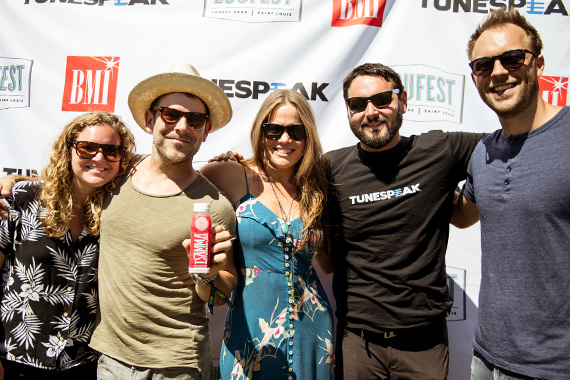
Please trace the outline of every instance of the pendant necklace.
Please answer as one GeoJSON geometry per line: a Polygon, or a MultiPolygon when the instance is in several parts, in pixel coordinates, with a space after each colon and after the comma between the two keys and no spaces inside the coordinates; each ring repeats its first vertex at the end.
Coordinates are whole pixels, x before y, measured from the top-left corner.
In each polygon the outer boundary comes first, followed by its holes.
{"type": "Polygon", "coordinates": [[[269,177],[269,182],[278,203],[279,208],[283,222],[280,223],[283,234],[285,238],[286,243],[289,244],[292,242],[291,231],[291,226],[290,217],[296,193],[293,195],[289,210],[287,214],[285,214],[284,210],[281,204],[278,196],[274,186],[271,179],[269,177]]]}
{"type": "Polygon", "coordinates": [[[285,213],[271,179],[267,175],[271,187],[277,200],[280,212],[282,217],[282,221],[280,221],[281,229],[285,239],[283,246],[284,248],[284,252],[285,260],[287,260],[289,254],[291,254],[291,267],[289,273],[288,279],[291,286],[293,282],[294,270],[294,263],[293,240],[290,217],[294,200],[296,196],[296,191],[292,198],[290,207],[286,216],[285,213]]]}

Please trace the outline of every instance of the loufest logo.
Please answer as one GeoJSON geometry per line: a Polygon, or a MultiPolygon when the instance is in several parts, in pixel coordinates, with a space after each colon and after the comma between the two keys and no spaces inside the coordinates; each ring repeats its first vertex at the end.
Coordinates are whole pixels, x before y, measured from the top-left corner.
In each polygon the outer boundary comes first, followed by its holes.
{"type": "Polygon", "coordinates": [[[333,0],[333,12],[331,26],[336,27],[344,27],[356,25],[365,25],[377,27],[381,27],[384,20],[395,0],[333,0]]]}
{"type": "Polygon", "coordinates": [[[301,22],[302,0],[205,0],[204,6],[203,17],[255,23],[258,22],[301,22]]]}
{"type": "Polygon", "coordinates": [[[30,107],[31,74],[33,62],[32,60],[13,58],[0,57],[0,109],[30,107]]]}
{"type": "Polygon", "coordinates": [[[67,60],[63,98],[62,105],[62,111],[88,112],[100,111],[109,112],[114,112],[119,66],[119,57],[93,57],[69,56],[67,60]]]}
{"type": "Polygon", "coordinates": [[[304,95],[307,100],[314,101],[318,100],[328,102],[328,99],[323,91],[329,86],[329,83],[320,83],[316,82],[306,83],[298,82],[291,85],[280,82],[271,82],[242,80],[226,79],[212,79],[211,81],[220,87],[229,98],[252,99],[259,99],[260,95],[264,95],[280,89],[292,89],[297,91],[304,95]]]}
{"type": "Polygon", "coordinates": [[[496,9],[501,7],[516,8],[519,12],[536,15],[561,15],[568,16],[568,12],[562,0],[421,0],[421,7],[434,9],[438,11],[442,11],[458,13],[488,13],[491,9],[496,9]]]}
{"type": "Polygon", "coordinates": [[[539,77],[539,86],[542,97],[544,100],[556,106],[564,106],[567,104],[567,100],[568,86],[569,78],[565,77],[550,76],[546,76],[542,75],[544,76],[539,77]]]}
{"type": "MultiPolygon", "coordinates": [[[[168,0],[57,0],[57,2],[60,3],[74,4],[91,5],[103,6],[104,5],[124,6],[143,5],[155,5],[160,4],[165,5],[169,5],[168,0]]],[[[24,4],[32,4],[55,3],[56,0],[25,0],[24,4]]]]}
{"type": "Polygon", "coordinates": [[[446,72],[434,67],[419,64],[417,65],[395,65],[391,67],[399,73],[406,91],[408,104],[407,111],[404,115],[405,120],[418,121],[446,121],[456,123],[461,123],[462,121],[465,79],[465,75],[454,74],[446,72]]]}

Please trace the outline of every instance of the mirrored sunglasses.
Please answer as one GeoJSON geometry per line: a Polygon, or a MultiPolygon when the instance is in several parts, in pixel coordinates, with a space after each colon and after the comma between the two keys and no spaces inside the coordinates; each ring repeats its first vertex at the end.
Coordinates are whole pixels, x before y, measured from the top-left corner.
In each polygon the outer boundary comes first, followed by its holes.
{"type": "Polygon", "coordinates": [[[110,144],[101,144],[93,142],[87,141],[74,141],[73,144],[74,147],[78,156],[83,159],[91,159],[96,156],[100,149],[106,161],[112,162],[116,162],[120,161],[122,156],[123,150],[121,146],[110,144]]]}
{"type": "Polygon", "coordinates": [[[401,93],[399,89],[393,89],[393,90],[381,92],[368,97],[354,97],[346,99],[346,102],[350,110],[354,112],[361,112],[365,110],[367,106],[369,101],[377,108],[384,108],[388,106],[392,103],[392,95],[401,93]]]}
{"type": "Polygon", "coordinates": [[[164,123],[168,125],[177,124],[179,120],[183,117],[185,117],[188,127],[195,130],[200,129],[204,126],[209,117],[207,114],[196,112],[184,112],[173,108],[167,107],[163,107],[159,106],[152,109],[160,111],[160,116],[164,123]]]}
{"type": "Polygon", "coordinates": [[[285,126],[277,124],[271,123],[262,123],[263,132],[266,138],[272,140],[276,140],[280,138],[283,134],[285,130],[290,138],[296,141],[303,141],[306,137],[306,133],[304,125],[300,124],[291,125],[285,126]]]}
{"type": "Polygon", "coordinates": [[[517,49],[515,50],[511,50],[492,57],[485,57],[474,60],[468,64],[470,66],[474,75],[478,77],[487,77],[493,72],[496,60],[499,60],[503,68],[509,71],[514,71],[520,69],[524,64],[527,52],[533,56],[537,56],[532,52],[525,49],[517,49]]]}

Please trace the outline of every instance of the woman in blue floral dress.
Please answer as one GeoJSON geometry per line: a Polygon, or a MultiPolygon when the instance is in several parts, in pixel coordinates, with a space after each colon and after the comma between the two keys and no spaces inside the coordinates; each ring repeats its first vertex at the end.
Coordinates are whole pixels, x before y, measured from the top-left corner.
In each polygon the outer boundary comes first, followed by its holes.
{"type": "Polygon", "coordinates": [[[333,347],[333,319],[330,304],[313,266],[315,260],[326,273],[330,273],[332,268],[329,255],[327,234],[323,227],[323,206],[326,202],[327,186],[324,163],[313,112],[305,98],[294,90],[280,90],[271,94],[263,103],[253,123],[251,138],[254,157],[239,164],[232,161],[211,163],[200,169],[202,173],[227,195],[236,207],[239,241],[235,249],[236,266],[240,272],[238,287],[231,296],[235,308],[228,311],[220,361],[220,379],[288,379],[293,380],[332,379],[334,370],[333,347]]]}

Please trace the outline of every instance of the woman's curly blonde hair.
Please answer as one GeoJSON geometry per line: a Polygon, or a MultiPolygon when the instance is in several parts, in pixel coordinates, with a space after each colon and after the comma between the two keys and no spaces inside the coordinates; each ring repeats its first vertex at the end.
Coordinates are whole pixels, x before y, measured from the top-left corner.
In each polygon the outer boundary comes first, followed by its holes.
{"type": "Polygon", "coordinates": [[[122,153],[119,172],[111,182],[94,190],[84,203],[84,229],[89,233],[96,236],[99,234],[103,195],[115,187],[121,175],[125,173],[135,149],[134,136],[118,115],[102,112],[94,112],[80,115],[67,124],[55,141],[49,158],[49,162],[43,170],[41,175],[43,183],[39,199],[45,209],[42,214],[44,226],[47,235],[51,237],[62,237],[70,227],[73,214],[74,190],[72,184],[73,173],[71,167],[71,158],[73,143],[81,131],[88,127],[98,125],[107,125],[119,135],[121,141],[122,153]]]}

